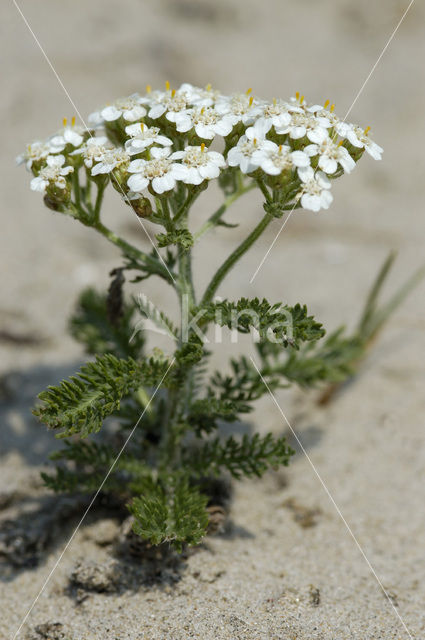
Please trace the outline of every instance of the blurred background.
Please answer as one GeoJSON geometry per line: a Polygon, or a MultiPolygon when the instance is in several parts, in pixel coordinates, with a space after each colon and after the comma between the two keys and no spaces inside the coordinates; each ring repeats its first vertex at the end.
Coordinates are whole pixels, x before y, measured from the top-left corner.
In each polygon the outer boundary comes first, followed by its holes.
{"type": "MultiPolygon", "coordinates": [[[[161,89],[167,79],[174,88],[186,81],[202,87],[209,83],[227,93],[253,88],[254,95],[288,98],[299,90],[312,103],[335,102],[337,114],[344,117],[406,8],[407,0],[200,0],[92,0],[22,1],[18,4],[83,118],[105,103],[137,91],[143,92],[146,84],[161,89]]],[[[108,287],[108,271],[122,263],[117,250],[79,224],[45,208],[39,195],[29,190],[30,174],[15,166],[14,159],[31,140],[46,137],[61,126],[62,118],[77,114],[12,2],[0,4],[0,25],[3,66],[1,171],[2,175],[1,208],[0,391],[3,401],[0,450],[4,480],[21,477],[27,465],[42,462],[54,439],[34,424],[28,414],[36,392],[74,370],[83,357],[79,347],[67,335],[66,324],[80,290],[87,285],[108,287]]],[[[390,248],[400,253],[386,293],[396,287],[424,262],[424,204],[425,76],[424,3],[415,2],[347,119],[371,127],[371,137],[385,149],[382,163],[365,156],[353,174],[333,183],[334,203],[328,212],[294,212],[252,284],[250,278],[281,225],[277,220],[218,291],[225,296],[267,296],[271,301],[305,302],[327,329],[356,322],[369,286],[390,248]]],[[[377,470],[377,451],[366,458],[363,443],[381,416],[390,416],[391,461],[411,436],[411,446],[399,460],[399,474],[407,472],[420,436],[424,412],[425,287],[423,282],[390,322],[364,368],[363,378],[338,408],[334,447],[343,447],[354,431],[363,455],[351,465],[370,478],[377,470]]],[[[260,198],[249,195],[232,208],[226,220],[241,223],[236,229],[217,229],[195,251],[195,272],[198,285],[206,284],[212,271],[252,227],[262,212],[260,198]]],[[[151,244],[129,208],[122,205],[115,191],[108,195],[105,211],[109,225],[148,250],[151,244]]],[[[163,286],[153,279],[140,290],[165,310],[173,303],[163,286]]],[[[198,200],[194,227],[212,212],[219,196],[212,188],[198,200]]],[[[263,404],[262,425],[269,428],[281,420],[269,400],[263,404]]],[[[389,462],[382,472],[382,502],[391,473],[389,462]]],[[[407,519],[417,512],[414,488],[407,519]]],[[[392,492],[399,500],[396,512],[405,502],[405,493],[392,492]]],[[[338,497],[343,501],[351,495],[348,485],[338,497]]],[[[286,407],[301,406],[288,394],[286,407]]],[[[413,477],[407,474],[401,485],[408,486],[413,477]]],[[[215,358],[228,353],[226,344],[215,358]]],[[[417,468],[423,472],[423,459],[417,468]]]]}
{"type": "MultiPolygon", "coordinates": [[[[298,90],[314,103],[330,99],[341,118],[348,111],[408,4],[401,0],[337,0],[267,0],[264,4],[248,0],[221,0],[93,1],[89,3],[44,0],[42,4],[24,0],[18,5],[83,119],[98,106],[136,91],[143,92],[146,84],[161,88],[167,79],[175,88],[185,81],[201,86],[210,83],[228,94],[251,87],[258,96],[288,98],[298,90]]],[[[334,183],[334,202],[329,212],[297,212],[291,217],[252,284],[250,279],[281,225],[277,220],[221,287],[221,295],[267,296],[270,300],[304,301],[330,330],[341,323],[354,324],[370,282],[389,249],[398,249],[400,253],[391,285],[395,287],[424,260],[423,155],[425,94],[423,25],[424,7],[419,1],[412,7],[347,119],[372,128],[371,135],[385,150],[383,162],[375,162],[366,155],[353,174],[334,183]]],[[[110,269],[121,264],[120,254],[102,238],[73,221],[46,209],[39,195],[29,190],[30,175],[13,162],[28,142],[48,136],[61,127],[62,117],[78,116],[12,1],[0,8],[4,66],[2,102],[3,141],[0,152],[3,181],[1,211],[2,295],[0,301],[1,373],[78,361],[82,354],[66,332],[67,320],[80,290],[88,284],[106,288],[110,269]]],[[[248,195],[229,212],[228,219],[241,225],[235,229],[219,229],[205,239],[194,254],[197,285],[205,284],[213,270],[252,227],[263,210],[258,195],[248,195]]],[[[400,352],[400,343],[413,340],[416,353],[423,336],[424,286],[417,290],[394,320],[393,335],[386,333],[387,346],[400,352]]],[[[129,208],[122,205],[116,192],[109,193],[104,211],[110,225],[148,250],[151,243],[129,208]]],[[[220,197],[211,187],[196,204],[194,227],[212,212],[220,197]]],[[[174,303],[160,281],[153,279],[140,290],[168,310],[174,303]]],[[[155,230],[146,222],[146,229],[152,236],[155,230]]]]}
{"type": "MultiPolygon", "coordinates": [[[[146,84],[161,88],[167,79],[175,88],[184,80],[203,87],[209,82],[226,93],[252,88],[258,96],[288,98],[298,90],[311,102],[334,101],[337,113],[343,118],[408,4],[403,0],[337,0],[267,0],[264,4],[248,0],[221,0],[93,1],[89,3],[45,0],[41,4],[23,0],[19,6],[82,116],[117,97],[144,90],[146,84]]],[[[348,120],[372,127],[371,135],[385,150],[383,161],[376,163],[366,155],[354,173],[333,184],[335,200],[330,210],[319,214],[299,212],[291,218],[252,285],[248,281],[280,226],[277,221],[225,284],[226,292],[308,302],[325,323],[348,321],[389,248],[399,249],[398,272],[400,279],[422,261],[425,220],[423,213],[423,155],[425,95],[423,21],[425,10],[419,1],[413,6],[351,112],[348,120]]],[[[56,361],[72,355],[76,346],[64,336],[66,321],[79,289],[88,284],[106,285],[108,269],[120,263],[118,251],[75,222],[45,209],[41,198],[29,189],[30,175],[15,167],[14,158],[30,141],[45,137],[61,127],[62,118],[77,114],[12,2],[1,4],[1,23],[4,66],[1,109],[4,126],[1,156],[3,181],[1,215],[2,288],[0,321],[3,332],[35,335],[47,339],[42,348],[36,350],[6,342],[2,368],[56,361]]],[[[235,230],[222,229],[205,239],[200,255],[208,245],[208,260],[198,260],[196,272],[200,285],[261,214],[260,201],[250,195],[230,212],[231,220],[242,224],[235,230]]],[[[122,205],[115,191],[108,199],[108,221],[148,249],[150,243],[131,211],[122,205]]],[[[198,203],[199,218],[210,214],[216,200],[209,192],[198,203]]],[[[413,297],[406,308],[421,312],[413,297]]],[[[162,294],[152,280],[158,301],[162,294]]]]}

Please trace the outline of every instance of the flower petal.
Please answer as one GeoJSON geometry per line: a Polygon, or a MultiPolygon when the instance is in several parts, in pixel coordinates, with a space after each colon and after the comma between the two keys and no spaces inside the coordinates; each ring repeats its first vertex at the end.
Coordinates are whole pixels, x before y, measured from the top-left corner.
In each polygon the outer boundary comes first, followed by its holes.
{"type": "Polygon", "coordinates": [[[121,115],[121,111],[116,108],[115,106],[111,105],[106,107],[101,111],[101,116],[102,116],[104,120],[108,121],[108,122],[117,120],[121,115]]]}
{"type": "Polygon", "coordinates": [[[130,176],[127,182],[127,184],[130,188],[131,190],[135,192],[139,192],[146,188],[149,184],[149,180],[140,174],[135,174],[131,176],[130,176]]]}
{"type": "Polygon", "coordinates": [[[128,167],[127,170],[129,173],[137,173],[142,171],[146,163],[146,160],[141,159],[137,159],[130,162],[128,167]]]}

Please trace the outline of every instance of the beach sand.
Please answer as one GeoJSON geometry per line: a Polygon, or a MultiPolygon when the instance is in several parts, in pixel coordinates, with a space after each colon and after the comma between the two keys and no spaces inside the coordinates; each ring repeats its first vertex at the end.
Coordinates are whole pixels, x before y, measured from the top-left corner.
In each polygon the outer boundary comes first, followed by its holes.
{"type": "MultiPolygon", "coordinates": [[[[181,559],[158,563],[118,555],[122,514],[96,505],[73,539],[34,606],[18,637],[23,639],[64,638],[75,640],[400,640],[425,638],[425,530],[424,487],[425,289],[423,282],[390,321],[355,379],[327,408],[317,407],[318,392],[284,391],[276,395],[280,409],[269,395],[263,398],[249,422],[259,431],[288,432],[287,419],[303,445],[287,470],[235,485],[229,524],[223,534],[207,537],[204,544],[181,559]]],[[[313,103],[329,98],[344,117],[407,6],[407,0],[312,0],[256,2],[245,0],[70,1],[36,3],[25,0],[18,3],[76,106],[72,106],[12,2],[1,6],[3,59],[7,59],[1,105],[2,135],[1,251],[2,261],[1,330],[0,549],[17,549],[2,565],[0,640],[11,640],[56,563],[90,500],[52,496],[40,485],[39,472],[57,442],[30,414],[36,393],[76,370],[85,356],[67,334],[66,325],[79,291],[88,284],[106,288],[110,269],[121,264],[118,252],[90,231],[44,208],[40,197],[29,190],[29,175],[14,166],[14,158],[29,141],[49,134],[78,109],[84,117],[97,106],[150,85],[212,84],[227,93],[249,88],[262,97],[288,97],[299,90],[313,103]]],[[[390,248],[399,250],[399,257],[386,292],[387,296],[424,261],[424,197],[423,158],[425,97],[423,24],[425,8],[415,2],[354,106],[348,118],[372,127],[372,136],[386,151],[380,164],[365,157],[354,173],[334,185],[335,202],[326,213],[294,212],[252,284],[249,280],[282,224],[278,220],[220,288],[221,296],[267,296],[271,301],[303,302],[330,331],[343,323],[354,327],[370,284],[390,248]]],[[[236,204],[226,218],[240,227],[215,231],[195,252],[197,286],[204,286],[212,270],[248,232],[262,211],[259,197],[251,196],[236,204]]],[[[128,208],[122,206],[114,191],[107,200],[107,222],[147,250],[150,242],[128,208]]],[[[142,290],[164,310],[172,307],[168,291],[152,279],[142,290]]],[[[193,219],[205,220],[219,199],[212,188],[197,203],[193,219]]],[[[222,367],[231,345],[217,345],[213,363],[222,367]]],[[[250,348],[247,341],[235,348],[250,348]]]]}

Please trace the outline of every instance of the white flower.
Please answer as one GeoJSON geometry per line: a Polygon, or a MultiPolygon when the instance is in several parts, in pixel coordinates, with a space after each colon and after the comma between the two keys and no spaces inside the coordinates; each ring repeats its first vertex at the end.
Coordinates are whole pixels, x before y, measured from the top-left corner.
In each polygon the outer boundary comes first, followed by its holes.
{"type": "Polygon", "coordinates": [[[241,136],[236,146],[230,149],[227,156],[228,166],[239,166],[242,173],[250,173],[256,170],[260,166],[263,156],[255,152],[261,151],[264,152],[275,147],[275,143],[265,139],[263,134],[264,128],[264,124],[260,122],[256,122],[254,126],[247,129],[245,135],[241,136]]]}
{"type": "Polygon", "coordinates": [[[329,100],[327,100],[324,105],[313,105],[307,108],[308,112],[313,114],[317,118],[322,118],[326,119],[329,123],[331,128],[335,129],[336,132],[343,137],[344,137],[342,132],[346,130],[346,125],[334,112],[335,105],[333,104],[328,108],[329,104],[329,100]]]}
{"type": "Polygon", "coordinates": [[[89,114],[87,120],[90,129],[97,129],[102,128],[104,124],[104,120],[102,116],[101,115],[100,111],[96,111],[89,114]]]}
{"type": "Polygon", "coordinates": [[[275,128],[277,134],[289,134],[290,139],[300,139],[306,137],[312,142],[319,144],[323,142],[328,136],[328,132],[327,130],[330,126],[330,121],[326,118],[313,116],[309,114],[296,112],[291,115],[291,120],[288,125],[281,127],[275,128]]]}
{"type": "Polygon", "coordinates": [[[305,99],[304,95],[300,95],[300,92],[296,92],[296,95],[290,97],[288,105],[289,110],[293,112],[304,113],[308,110],[308,105],[305,99]]]}
{"type": "Polygon", "coordinates": [[[298,168],[298,174],[302,182],[301,189],[297,195],[297,199],[301,199],[301,204],[303,208],[316,212],[322,209],[328,209],[333,200],[333,197],[329,190],[332,186],[326,175],[322,172],[316,172],[310,167],[298,168]]]}
{"type": "Polygon", "coordinates": [[[344,127],[342,127],[340,133],[341,137],[345,137],[354,147],[360,148],[364,148],[369,155],[376,160],[381,160],[382,156],[383,150],[379,145],[370,139],[368,134],[370,129],[370,126],[364,130],[360,127],[356,125],[344,123],[344,127]]]}
{"type": "Polygon", "coordinates": [[[204,89],[196,87],[188,83],[184,83],[179,88],[179,92],[185,92],[188,104],[199,107],[207,107],[212,106],[221,95],[219,91],[212,88],[210,84],[204,89]]]}
{"type": "Polygon", "coordinates": [[[355,166],[355,162],[345,147],[341,146],[342,143],[335,144],[330,138],[319,144],[312,144],[305,147],[305,151],[310,157],[319,155],[318,167],[328,174],[334,174],[338,168],[338,163],[343,169],[345,173],[350,173],[355,166]]]}
{"type": "Polygon", "coordinates": [[[49,185],[53,185],[59,189],[64,189],[66,186],[65,176],[74,171],[73,166],[63,166],[65,162],[65,156],[61,155],[50,155],[46,157],[47,166],[40,170],[39,175],[31,180],[31,190],[38,191],[44,193],[46,189],[49,185]]]}
{"type": "Polygon", "coordinates": [[[231,96],[221,96],[217,101],[215,107],[218,113],[225,115],[229,115],[233,116],[233,124],[240,122],[246,125],[252,124],[257,116],[261,115],[261,108],[262,104],[252,96],[249,95],[250,91],[249,91],[244,94],[238,94],[231,96]]]}
{"type": "Polygon", "coordinates": [[[131,156],[142,152],[147,148],[155,144],[159,144],[163,146],[171,146],[172,142],[169,138],[160,134],[160,129],[156,127],[149,127],[143,123],[136,123],[128,126],[125,129],[126,133],[131,137],[131,140],[127,140],[125,144],[125,149],[131,156]]]}
{"type": "Polygon", "coordinates": [[[75,117],[72,117],[71,126],[67,125],[67,118],[64,118],[63,122],[64,126],[63,130],[51,137],[48,141],[50,152],[51,154],[60,153],[68,144],[76,148],[82,144],[84,139],[83,136],[86,130],[84,127],[78,126],[75,125],[75,117]]]}
{"type": "Polygon", "coordinates": [[[161,194],[174,188],[177,180],[181,180],[183,174],[181,165],[172,162],[169,148],[161,148],[155,147],[150,150],[151,160],[138,159],[131,161],[128,168],[128,172],[135,174],[130,176],[127,183],[132,193],[133,197],[151,184],[152,188],[156,193],[161,194]]]}
{"type": "Polygon", "coordinates": [[[291,121],[291,112],[290,114],[291,105],[281,100],[272,99],[274,101],[263,106],[259,121],[264,121],[268,132],[273,126],[276,128],[281,128],[287,126],[291,121]]]}
{"type": "Polygon", "coordinates": [[[120,148],[105,148],[101,149],[99,154],[93,159],[98,163],[93,166],[91,173],[93,177],[100,174],[106,174],[123,165],[127,164],[130,160],[129,154],[124,150],[120,148]]]}
{"type": "Polygon", "coordinates": [[[272,142],[267,145],[267,148],[262,148],[254,152],[253,156],[253,160],[258,162],[264,172],[270,175],[278,175],[287,169],[291,170],[295,167],[310,167],[310,160],[307,154],[298,150],[294,151],[287,145],[278,145],[272,142]]]}
{"type": "Polygon", "coordinates": [[[269,128],[268,123],[264,119],[260,118],[251,126],[246,129],[245,134],[250,141],[255,139],[264,141],[269,128]]]}
{"type": "Polygon", "coordinates": [[[100,157],[109,149],[113,149],[112,145],[105,136],[101,136],[89,138],[83,146],[70,153],[71,156],[82,154],[86,168],[91,168],[96,160],[100,160],[100,157]]]}
{"type": "Polygon", "coordinates": [[[188,103],[188,95],[183,91],[170,90],[168,89],[164,92],[158,92],[149,95],[149,102],[150,108],[148,112],[148,117],[152,119],[157,119],[166,113],[166,118],[171,122],[175,122],[178,113],[187,109],[188,103]]]}
{"type": "Polygon", "coordinates": [[[210,179],[217,178],[220,173],[220,169],[226,165],[225,159],[220,153],[207,150],[204,143],[200,146],[188,146],[182,151],[174,152],[169,159],[178,159],[182,161],[182,165],[178,165],[182,181],[187,184],[199,185],[206,179],[210,179]]]}
{"type": "Polygon", "coordinates": [[[228,115],[222,115],[214,107],[202,107],[200,108],[188,109],[176,115],[176,129],[180,132],[186,132],[194,128],[197,135],[201,138],[211,140],[217,135],[226,136],[233,130],[234,118],[228,115]]]}
{"type": "Polygon", "coordinates": [[[100,125],[104,121],[108,122],[117,121],[120,117],[129,122],[134,122],[142,118],[146,115],[146,110],[143,105],[144,99],[137,92],[128,97],[118,99],[113,103],[105,107],[99,111],[89,115],[89,123],[96,127],[100,125]]]}
{"type": "Polygon", "coordinates": [[[47,157],[50,152],[50,148],[48,142],[36,141],[34,143],[28,144],[26,150],[15,159],[18,165],[25,163],[27,169],[30,170],[34,162],[37,162],[47,157]]]}

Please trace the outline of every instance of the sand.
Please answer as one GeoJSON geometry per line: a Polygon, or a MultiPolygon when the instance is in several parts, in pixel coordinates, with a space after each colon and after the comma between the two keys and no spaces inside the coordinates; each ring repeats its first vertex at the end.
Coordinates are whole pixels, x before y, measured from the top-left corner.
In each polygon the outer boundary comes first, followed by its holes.
{"type": "MultiPolygon", "coordinates": [[[[387,640],[425,637],[424,530],[424,470],[425,297],[423,283],[389,323],[353,384],[326,409],[316,406],[317,394],[291,390],[277,394],[278,402],[303,444],[312,463],[300,451],[287,471],[236,485],[228,533],[211,537],[179,565],[173,560],[157,568],[118,556],[119,514],[96,507],[70,545],[24,625],[19,638],[65,637],[75,640],[170,640],[209,639],[387,640]],[[315,467],[336,504],[326,492],[311,465],[315,467]]],[[[1,357],[0,518],[16,524],[33,509],[21,533],[31,537],[34,568],[2,565],[0,639],[11,640],[62,551],[87,503],[82,497],[69,504],[40,487],[38,472],[57,443],[29,414],[36,392],[76,370],[84,355],[66,333],[66,322],[80,288],[89,284],[106,287],[108,270],[120,263],[118,252],[86,229],[43,208],[40,198],[29,191],[28,175],[14,167],[13,159],[28,141],[48,134],[75,112],[12,3],[3,3],[1,10],[3,59],[7,59],[1,105],[2,130],[2,286],[0,328],[11,335],[35,338],[35,343],[1,340],[1,357]]],[[[407,5],[407,0],[268,2],[208,0],[52,2],[35,3],[25,0],[19,4],[80,112],[85,116],[96,106],[149,84],[212,83],[227,92],[252,87],[258,95],[287,97],[299,89],[315,102],[331,98],[340,114],[346,113],[407,5]]],[[[399,258],[387,293],[423,262],[424,202],[423,157],[425,95],[422,60],[425,53],[423,34],[424,6],[416,2],[349,115],[354,120],[373,127],[373,136],[386,150],[381,164],[365,159],[354,173],[334,186],[335,203],[327,213],[294,213],[252,285],[248,281],[280,226],[276,223],[222,286],[221,293],[230,297],[264,295],[273,300],[306,303],[329,330],[344,322],[353,327],[372,278],[390,248],[399,249],[399,258]]],[[[205,284],[212,269],[250,229],[261,211],[259,199],[249,197],[236,206],[227,219],[242,223],[235,230],[219,229],[197,250],[197,285],[205,284]]],[[[149,241],[113,193],[108,202],[108,223],[148,249],[149,241]]],[[[286,432],[288,427],[271,397],[265,397],[250,421],[261,431],[286,432]]],[[[142,290],[165,309],[171,304],[166,290],[153,281],[142,290]]],[[[203,220],[214,207],[217,195],[206,193],[195,212],[203,220]]],[[[217,346],[215,363],[220,365],[229,352],[229,344],[217,346]]]]}

